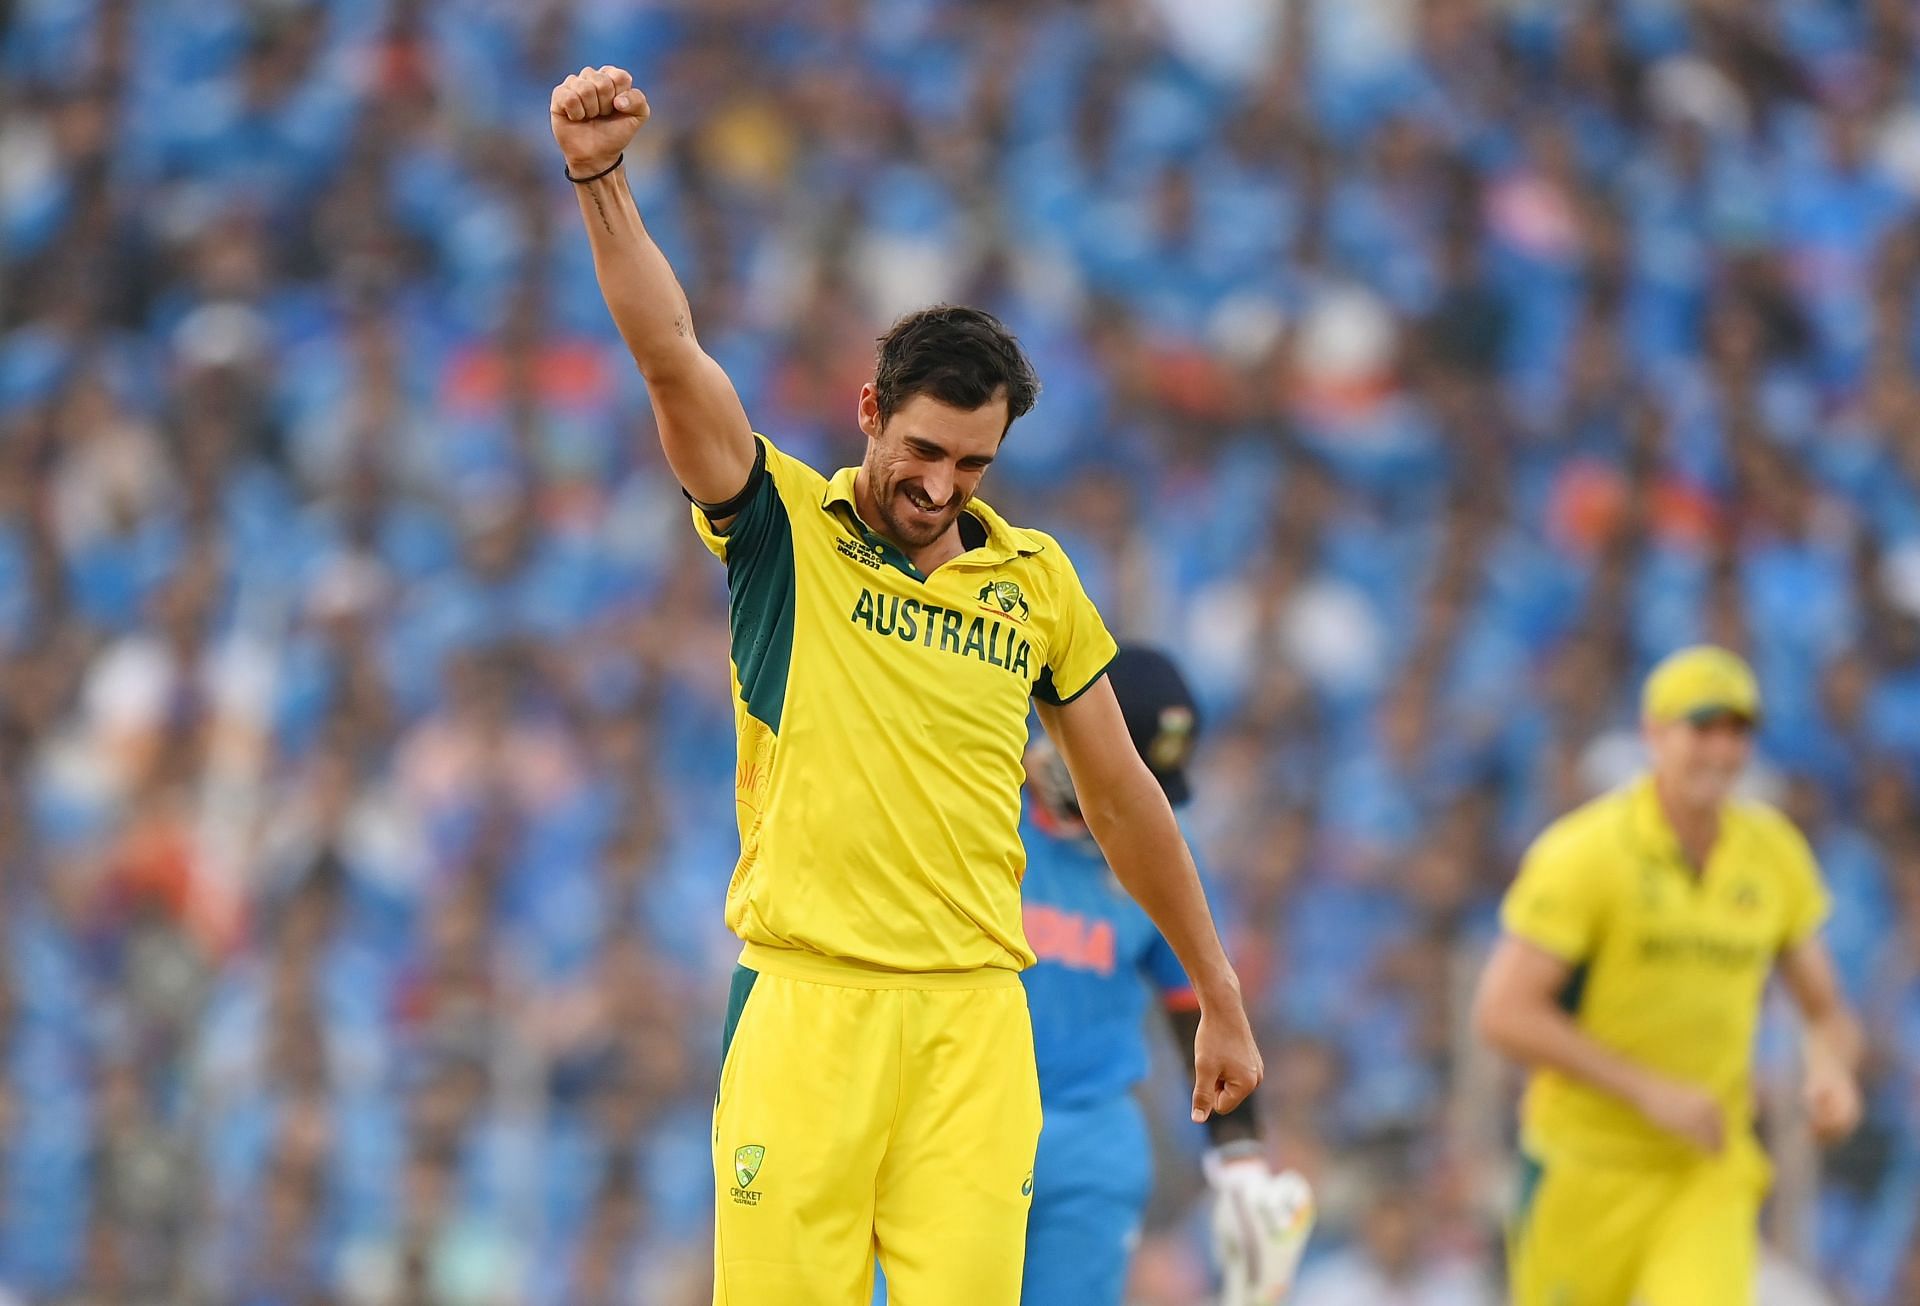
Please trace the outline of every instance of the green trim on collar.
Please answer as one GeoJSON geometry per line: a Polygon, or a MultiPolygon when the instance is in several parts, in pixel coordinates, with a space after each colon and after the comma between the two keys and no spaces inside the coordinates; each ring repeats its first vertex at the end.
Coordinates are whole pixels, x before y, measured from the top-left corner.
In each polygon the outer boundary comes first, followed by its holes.
{"type": "MultiPolygon", "coordinates": [[[[1013,526],[988,504],[975,497],[965,508],[986,530],[987,539],[984,547],[965,551],[947,565],[998,565],[1019,557],[1039,554],[1047,548],[1047,540],[1036,532],[1013,526]]],[[[855,500],[855,486],[860,467],[842,467],[829,480],[821,502],[822,509],[829,511],[844,505],[853,524],[864,533],[867,543],[878,549],[892,562],[895,554],[905,566],[895,563],[906,574],[920,580],[926,579],[898,548],[871,530],[860,517],[855,500]]]]}

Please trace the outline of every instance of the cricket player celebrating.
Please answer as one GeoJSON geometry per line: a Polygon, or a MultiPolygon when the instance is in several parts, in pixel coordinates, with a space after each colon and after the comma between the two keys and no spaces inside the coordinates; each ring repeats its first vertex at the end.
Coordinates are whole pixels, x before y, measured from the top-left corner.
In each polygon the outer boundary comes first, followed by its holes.
{"type": "MultiPolygon", "coordinates": [[[[1029,749],[1028,821],[1022,829],[1029,861],[1023,891],[1027,938],[1039,961],[1022,974],[1031,1008],[1045,1122],[1039,1145],[1021,1299],[1025,1306],[1119,1306],[1151,1183],[1151,1154],[1144,1119],[1131,1091],[1149,1071],[1142,1021],[1150,984],[1183,1047],[1191,1046],[1197,1016],[1195,996],[1178,959],[1148,918],[1121,892],[1082,817],[1073,782],[1057,752],[1043,738],[1029,749]]],[[[1215,1195],[1213,1230],[1224,1286],[1222,1306],[1272,1306],[1289,1288],[1314,1218],[1311,1192],[1299,1174],[1269,1170],[1250,1100],[1206,1121],[1212,1143],[1204,1168],[1215,1195]]],[[[1185,766],[1198,735],[1199,719],[1192,694],[1173,661],[1152,648],[1123,646],[1107,671],[1134,747],[1176,807],[1190,795],[1185,766]]]]}
{"type": "Polygon", "coordinates": [[[1515,1306],[1751,1306],[1755,1292],[1758,1212],[1771,1170],[1752,1132],[1751,1060],[1764,987],[1776,968],[1806,1021],[1804,1104],[1816,1134],[1831,1141],[1853,1130],[1862,1106],[1854,1071],[1862,1048],[1858,1025],[1839,994],[1831,958],[1817,934],[1829,904],[1809,845],[1785,817],[1768,806],[1733,798],[1761,706],[1755,678],[1742,660],[1722,649],[1696,646],[1658,664],[1644,687],[1642,716],[1650,774],[1561,818],[1532,845],[1502,907],[1503,934],[1482,977],[1474,1014],[1482,1038],[1532,1070],[1522,1114],[1523,1183],[1509,1245],[1515,1306]]]}
{"type": "Polygon", "coordinates": [[[730,1000],[712,1139],[716,1192],[715,1302],[743,1306],[867,1305],[877,1254],[899,1306],[1011,1306],[1018,1298],[1041,1107],[1022,971],[1034,959],[1021,928],[1018,817],[1030,702],[1069,766],[1087,823],[1124,885],[1171,942],[1197,993],[1195,1119],[1236,1107],[1261,1080],[1261,1060],[1186,845],[1159,786],[1134,750],[1105,673],[1116,647],[1056,540],[1011,524],[973,496],[1012,422],[1031,407],[1037,387],[1029,362],[1000,323],[980,311],[942,306],[905,317],[881,340],[875,378],[860,389],[853,415],[867,442],[862,464],[826,478],[753,432],[728,376],[698,345],[686,296],[644,226],[620,163],[649,106],[624,70],[604,65],[566,78],[551,94],[550,124],[576,192],[604,299],[646,382],[666,458],[693,505],[694,528],[727,569],[738,758],[735,795],[742,851],[727,891],[726,921],[744,942],[730,1000]]]}

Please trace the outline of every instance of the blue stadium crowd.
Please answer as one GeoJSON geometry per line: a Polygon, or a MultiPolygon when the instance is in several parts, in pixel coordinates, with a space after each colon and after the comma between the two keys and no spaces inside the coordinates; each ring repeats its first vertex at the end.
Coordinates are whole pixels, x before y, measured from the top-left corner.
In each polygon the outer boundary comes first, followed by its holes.
{"type": "MultiPolygon", "coordinates": [[[[989,502],[1063,537],[1115,631],[1167,647],[1200,689],[1208,721],[1189,821],[1268,1050],[1270,1145],[1316,1181],[1326,1210],[1297,1301],[1455,1306],[1494,1302],[1512,1086],[1462,1034],[1462,998],[1520,848],[1545,822],[1635,766],[1635,686],[1656,656],[1701,639],[1748,653],[1768,702],[1755,781],[1809,830],[1837,898],[1830,939],[1871,1032],[1868,1126],[1817,1170],[1785,1163],[1774,1237],[1848,1306],[1920,1302],[1920,12],[1893,0],[13,0],[0,26],[0,1303],[386,1306],[706,1301],[709,1121],[731,940],[720,907],[735,851],[724,588],[658,455],[642,388],[607,320],[545,116],[550,85],[584,63],[629,66],[655,112],[625,163],[644,212],[759,430],[825,469],[859,459],[854,399],[892,314],[943,298],[988,306],[1022,335],[1046,387],[987,480],[989,502]]],[[[1163,1178],[1134,1277],[1138,1303],[1171,1306],[1205,1292],[1204,1203],[1177,1073],[1155,1088],[1163,1178]]],[[[1790,1105],[1791,1038],[1775,1023],[1761,1082],[1790,1105]]]]}

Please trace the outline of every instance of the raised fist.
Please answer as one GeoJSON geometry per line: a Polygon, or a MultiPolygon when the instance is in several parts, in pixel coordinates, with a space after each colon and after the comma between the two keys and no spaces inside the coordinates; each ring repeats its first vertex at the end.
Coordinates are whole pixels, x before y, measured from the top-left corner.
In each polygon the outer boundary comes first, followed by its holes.
{"type": "Polygon", "coordinates": [[[606,64],[597,69],[585,68],[556,85],[550,100],[550,120],[553,133],[572,176],[589,176],[609,168],[620,156],[650,112],[645,95],[633,86],[631,75],[625,70],[606,64]]]}

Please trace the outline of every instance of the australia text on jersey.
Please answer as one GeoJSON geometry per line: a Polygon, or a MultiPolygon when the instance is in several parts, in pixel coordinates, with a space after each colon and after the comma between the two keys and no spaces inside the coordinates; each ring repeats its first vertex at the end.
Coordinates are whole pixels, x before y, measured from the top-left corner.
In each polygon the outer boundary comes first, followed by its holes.
{"type": "Polygon", "coordinates": [[[862,586],[851,614],[851,621],[878,636],[889,637],[962,656],[972,656],[1007,671],[1024,681],[1030,681],[1031,642],[1019,633],[1016,625],[915,599],[879,593],[862,586]]]}

